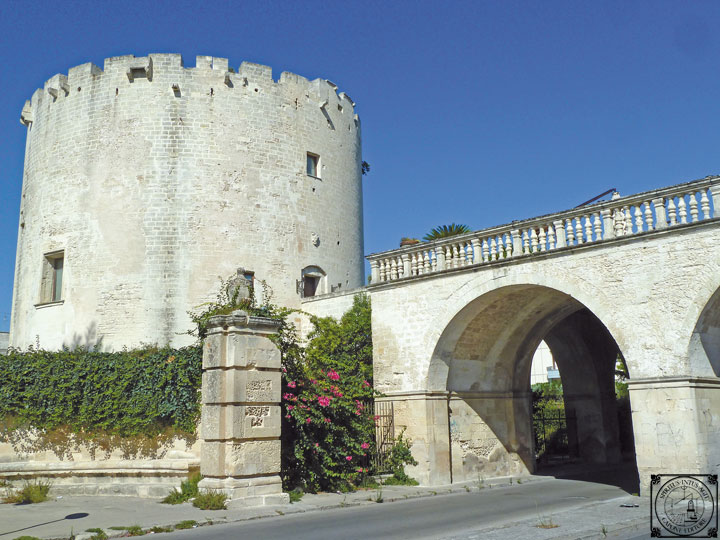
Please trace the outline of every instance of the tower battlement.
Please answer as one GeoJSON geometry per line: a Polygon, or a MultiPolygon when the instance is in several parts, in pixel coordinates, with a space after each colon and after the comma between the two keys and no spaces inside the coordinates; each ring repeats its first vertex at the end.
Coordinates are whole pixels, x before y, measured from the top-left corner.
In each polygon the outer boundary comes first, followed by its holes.
{"type": "Polygon", "coordinates": [[[23,107],[20,121],[25,125],[41,119],[36,113],[44,107],[61,106],[64,101],[79,98],[83,92],[124,94],[136,82],[144,81],[153,85],[159,94],[165,93],[169,97],[183,98],[191,87],[205,84],[213,97],[223,92],[280,92],[297,99],[303,98],[320,106],[337,105],[344,114],[354,115],[355,102],[344,92],[339,92],[335,84],[325,79],[310,80],[302,76],[289,72],[282,72],[278,81],[273,80],[272,67],[245,61],[236,69],[231,68],[227,58],[198,55],[194,67],[185,67],[182,54],[151,54],[144,57],[129,55],[106,58],[102,69],[94,64],[86,63],[69,69],[68,74],[56,74],[45,82],[43,88],[37,89],[23,107]]]}

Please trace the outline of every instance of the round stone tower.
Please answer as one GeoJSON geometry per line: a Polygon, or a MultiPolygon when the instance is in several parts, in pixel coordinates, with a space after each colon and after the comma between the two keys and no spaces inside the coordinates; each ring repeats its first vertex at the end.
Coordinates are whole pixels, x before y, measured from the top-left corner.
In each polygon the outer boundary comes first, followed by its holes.
{"type": "Polygon", "coordinates": [[[215,297],[220,277],[227,278],[243,267],[243,277],[269,283],[276,304],[299,308],[301,295],[309,296],[363,285],[363,255],[360,128],[353,101],[330,81],[283,73],[276,83],[269,67],[245,62],[234,71],[226,59],[199,56],[195,68],[185,68],[180,54],[153,54],[143,58],[127,56],[105,59],[104,70],[87,63],[50,79],[23,108],[21,120],[28,128],[11,325],[11,345],[22,347],[38,342],[45,348],[101,343],[112,348],[149,343],[187,344],[192,339],[181,334],[191,327],[187,311],[215,297]]]}

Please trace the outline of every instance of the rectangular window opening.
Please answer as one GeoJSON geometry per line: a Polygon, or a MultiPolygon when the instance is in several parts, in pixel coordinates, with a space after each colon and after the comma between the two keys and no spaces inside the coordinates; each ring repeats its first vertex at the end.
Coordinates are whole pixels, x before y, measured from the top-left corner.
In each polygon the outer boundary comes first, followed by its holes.
{"type": "Polygon", "coordinates": [[[307,175],[315,177],[320,178],[320,171],[319,162],[320,158],[318,155],[307,152],[307,175]]]}
{"type": "Polygon", "coordinates": [[[303,287],[303,297],[311,297],[315,296],[319,282],[320,278],[318,277],[305,275],[303,279],[304,280],[303,287]]]}
{"type": "Polygon", "coordinates": [[[41,303],[47,303],[58,302],[62,300],[62,291],[64,264],[64,251],[49,253],[44,255],[42,280],[41,289],[41,303]]]}

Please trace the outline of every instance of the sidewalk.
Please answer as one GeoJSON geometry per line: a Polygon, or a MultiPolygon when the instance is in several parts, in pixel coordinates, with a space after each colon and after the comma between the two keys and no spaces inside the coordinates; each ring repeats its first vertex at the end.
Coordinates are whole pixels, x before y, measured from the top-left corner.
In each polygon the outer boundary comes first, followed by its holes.
{"type": "MultiPolygon", "coordinates": [[[[86,540],[93,536],[86,529],[101,528],[110,538],[123,536],[128,533],[117,528],[138,526],[145,530],[155,527],[173,530],[178,526],[192,527],[343,507],[375,504],[379,492],[373,489],[344,494],[338,493],[306,494],[300,502],[285,505],[211,511],[200,510],[187,503],[179,505],[166,505],[154,500],[125,497],[57,497],[45,503],[29,505],[0,505],[0,540],[11,540],[25,535],[46,539],[69,539],[74,533],[76,540],[86,540]]],[[[605,538],[634,527],[641,532],[647,527],[648,501],[629,496],[596,504],[578,504],[565,511],[547,516],[530,516],[525,520],[504,526],[478,530],[476,538],[499,539],[512,538],[516,540],[535,539],[605,538]],[[620,508],[621,503],[640,504],[639,508],[620,508]],[[552,528],[538,528],[543,524],[552,528]]],[[[498,495],[505,489],[513,489],[509,478],[495,478],[481,486],[476,483],[458,484],[437,487],[384,486],[381,493],[384,503],[413,498],[497,488],[498,495]]],[[[548,477],[522,478],[523,483],[547,482],[553,479],[548,477]]]]}

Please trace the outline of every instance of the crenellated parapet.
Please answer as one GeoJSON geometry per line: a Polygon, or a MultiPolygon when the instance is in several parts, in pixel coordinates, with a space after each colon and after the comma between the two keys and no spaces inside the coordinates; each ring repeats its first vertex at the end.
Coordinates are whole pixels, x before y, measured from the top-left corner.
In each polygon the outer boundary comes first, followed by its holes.
{"type": "Polygon", "coordinates": [[[210,56],[196,56],[195,67],[185,67],[182,56],[178,54],[151,54],[142,58],[131,55],[106,58],[102,69],[94,64],[88,63],[71,68],[67,75],[58,74],[48,79],[42,88],[37,90],[23,107],[20,122],[26,125],[38,120],[37,110],[44,106],[61,106],[65,100],[71,100],[85,92],[114,93],[118,95],[141,81],[157,86],[157,91],[175,98],[187,97],[190,87],[195,83],[206,83],[213,96],[218,92],[284,92],[322,108],[332,105],[345,114],[350,114],[357,125],[358,119],[354,112],[355,102],[344,92],[338,92],[338,86],[325,79],[310,80],[294,73],[282,72],[278,80],[274,81],[271,67],[250,62],[242,62],[237,69],[229,66],[228,59],[210,56]]]}

